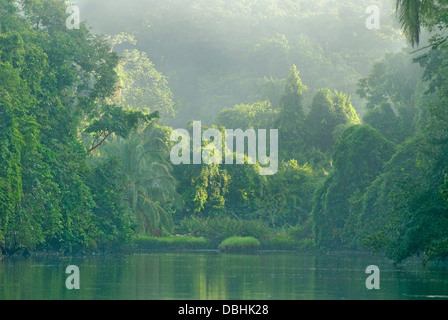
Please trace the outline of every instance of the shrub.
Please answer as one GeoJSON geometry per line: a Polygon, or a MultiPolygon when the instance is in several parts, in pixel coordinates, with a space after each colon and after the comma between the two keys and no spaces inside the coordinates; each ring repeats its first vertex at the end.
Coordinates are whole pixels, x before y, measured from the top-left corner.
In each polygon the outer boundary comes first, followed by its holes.
{"type": "Polygon", "coordinates": [[[210,239],[212,243],[216,245],[230,237],[244,236],[244,221],[240,221],[232,219],[228,217],[220,217],[209,220],[207,225],[206,232],[206,238],[210,239]]]}
{"type": "Polygon", "coordinates": [[[207,238],[206,233],[208,221],[207,219],[200,218],[195,216],[191,216],[191,217],[184,218],[175,229],[176,233],[179,234],[197,237],[203,237],[207,238]]]}
{"type": "Polygon", "coordinates": [[[228,238],[221,243],[218,248],[220,251],[227,252],[255,252],[261,246],[260,242],[256,239],[252,237],[230,237],[232,238],[228,238]]]}
{"type": "Polygon", "coordinates": [[[266,224],[260,221],[254,220],[248,220],[250,221],[245,221],[243,222],[244,228],[244,232],[240,235],[242,236],[253,237],[257,239],[265,239],[269,238],[272,231],[271,230],[266,224]]]}

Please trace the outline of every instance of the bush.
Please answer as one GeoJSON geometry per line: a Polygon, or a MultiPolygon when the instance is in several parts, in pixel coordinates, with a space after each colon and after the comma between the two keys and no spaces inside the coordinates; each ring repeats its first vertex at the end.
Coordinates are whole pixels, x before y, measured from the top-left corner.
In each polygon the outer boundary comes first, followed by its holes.
{"type": "Polygon", "coordinates": [[[194,216],[190,216],[192,217],[185,218],[180,222],[178,226],[176,226],[175,232],[178,234],[186,235],[196,237],[203,237],[207,238],[206,233],[208,221],[209,220],[201,218],[194,216]]]}
{"type": "Polygon", "coordinates": [[[220,251],[227,252],[256,252],[257,250],[260,246],[260,242],[256,239],[252,237],[230,237],[232,238],[228,238],[221,243],[218,248],[220,251]]]}
{"type": "Polygon", "coordinates": [[[244,221],[244,232],[240,235],[242,236],[253,237],[257,239],[265,239],[269,238],[272,232],[272,230],[264,223],[260,221],[255,220],[252,220],[248,221],[244,221]]]}
{"type": "Polygon", "coordinates": [[[244,236],[244,221],[239,221],[226,217],[220,218],[216,218],[209,220],[207,225],[206,232],[206,238],[210,239],[212,243],[216,245],[220,243],[224,240],[230,237],[239,237],[244,236]]]}

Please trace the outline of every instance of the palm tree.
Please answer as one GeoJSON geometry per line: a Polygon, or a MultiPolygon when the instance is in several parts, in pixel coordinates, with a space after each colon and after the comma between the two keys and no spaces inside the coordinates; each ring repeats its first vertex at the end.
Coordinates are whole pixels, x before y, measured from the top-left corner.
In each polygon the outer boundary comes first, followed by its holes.
{"type": "Polygon", "coordinates": [[[398,15],[399,22],[400,22],[404,32],[413,46],[417,45],[418,47],[420,40],[420,34],[422,25],[425,19],[429,17],[431,13],[435,12],[436,8],[436,5],[433,0],[396,0],[396,7],[398,15]]]}
{"type": "Polygon", "coordinates": [[[148,129],[134,133],[126,139],[119,138],[115,141],[109,144],[106,151],[120,157],[126,179],[126,188],[130,207],[135,213],[138,226],[138,232],[141,234],[154,234],[159,232],[161,227],[170,228],[172,225],[172,220],[166,208],[171,204],[177,207],[182,205],[181,198],[176,191],[177,182],[171,174],[172,169],[170,165],[167,161],[167,148],[162,139],[156,136],[156,130],[153,129],[153,125],[149,125],[148,129]]]}

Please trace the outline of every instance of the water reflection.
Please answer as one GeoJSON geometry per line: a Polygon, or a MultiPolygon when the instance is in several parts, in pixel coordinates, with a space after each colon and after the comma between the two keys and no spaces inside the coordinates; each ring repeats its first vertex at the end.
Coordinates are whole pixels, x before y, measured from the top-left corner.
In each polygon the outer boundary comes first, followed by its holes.
{"type": "Polygon", "coordinates": [[[225,255],[213,253],[160,253],[113,257],[28,260],[7,261],[0,264],[0,299],[183,299],[232,299],[270,300],[281,299],[291,300],[316,299],[423,299],[446,298],[448,294],[448,272],[446,266],[433,266],[426,268],[416,261],[399,268],[395,267],[389,262],[381,258],[368,256],[333,255],[329,256],[306,256],[295,254],[225,255]],[[80,267],[81,275],[81,290],[70,291],[65,288],[65,268],[72,264],[80,267]],[[365,270],[368,265],[378,265],[381,271],[381,290],[367,291],[365,284],[366,277],[365,270]]]}

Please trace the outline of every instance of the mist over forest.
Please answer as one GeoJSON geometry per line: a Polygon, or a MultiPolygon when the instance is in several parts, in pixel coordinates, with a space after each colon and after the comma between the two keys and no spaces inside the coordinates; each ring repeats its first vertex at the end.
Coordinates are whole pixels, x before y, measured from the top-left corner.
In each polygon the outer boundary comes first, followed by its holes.
{"type": "Polygon", "coordinates": [[[343,92],[351,96],[354,107],[362,115],[365,111],[365,103],[356,93],[358,80],[368,75],[374,63],[382,59],[386,53],[398,52],[407,46],[395,14],[395,5],[390,1],[181,1],[162,0],[158,1],[78,0],[82,13],[81,19],[87,20],[94,32],[115,35],[125,32],[134,36],[136,41],[135,46],[128,43],[116,47],[117,52],[133,48],[146,53],[158,71],[166,76],[176,104],[176,118],[166,122],[177,127],[184,127],[187,121],[200,120],[210,125],[221,110],[243,103],[252,103],[269,99],[274,107],[278,107],[291,66],[296,65],[303,81],[309,89],[305,98],[307,106],[318,89],[327,88],[343,92]],[[381,30],[370,30],[365,27],[366,14],[365,9],[370,5],[378,5],[381,10],[381,30]]]}

